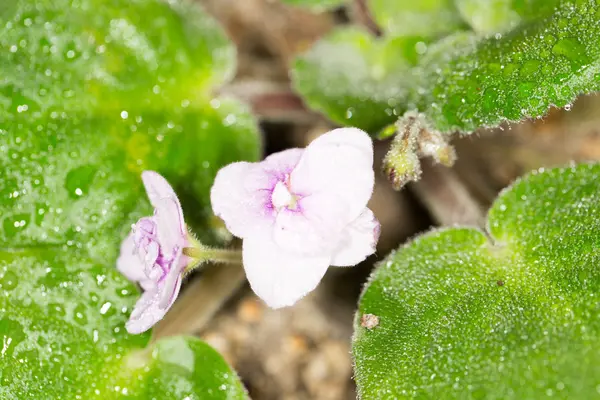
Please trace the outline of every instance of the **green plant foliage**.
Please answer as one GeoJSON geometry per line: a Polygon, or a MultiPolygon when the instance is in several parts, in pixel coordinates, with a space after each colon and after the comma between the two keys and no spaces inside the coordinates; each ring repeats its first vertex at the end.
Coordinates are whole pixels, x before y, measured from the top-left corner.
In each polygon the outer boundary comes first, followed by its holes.
{"type": "Polygon", "coordinates": [[[162,399],[226,400],[243,400],[248,398],[244,389],[235,373],[229,367],[218,353],[207,344],[195,338],[170,337],[159,341],[147,352],[132,353],[126,361],[127,368],[118,375],[121,394],[121,398],[129,398],[143,400],[155,398],[162,399]],[[122,388],[128,388],[125,397],[122,388]]]}
{"type": "Polygon", "coordinates": [[[358,28],[340,28],[319,42],[307,53],[296,60],[292,73],[295,86],[311,107],[322,112],[332,120],[342,125],[356,126],[373,133],[397,120],[398,116],[394,114],[394,109],[398,106],[393,99],[405,97],[409,79],[409,68],[417,61],[419,45],[424,46],[418,37],[379,39],[358,28]]]}
{"type": "Polygon", "coordinates": [[[600,237],[598,233],[600,226],[600,164],[538,171],[518,181],[499,196],[488,214],[488,235],[477,228],[452,228],[434,231],[419,237],[387,258],[374,272],[361,298],[356,320],[353,345],[358,389],[362,399],[397,398],[442,398],[529,399],[550,396],[566,399],[585,399],[597,397],[600,372],[600,319],[598,313],[600,286],[600,237]],[[368,313],[380,318],[368,328],[361,326],[376,319],[368,313]]]}
{"type": "Polygon", "coordinates": [[[491,34],[503,32],[515,27],[520,23],[525,21],[538,19],[552,14],[557,6],[561,4],[561,0],[455,0],[456,6],[464,20],[471,26],[474,31],[481,34],[491,34]]]}
{"type": "Polygon", "coordinates": [[[485,0],[456,0],[456,5],[462,17],[467,21],[474,31],[484,34],[491,33],[502,32],[516,26],[521,20],[519,15],[513,7],[513,0],[495,0],[491,1],[485,0]]]}
{"type": "Polygon", "coordinates": [[[294,6],[306,8],[319,12],[333,9],[347,3],[347,0],[281,0],[282,3],[294,6]]]}
{"type": "Polygon", "coordinates": [[[453,44],[439,43],[435,56],[424,57],[420,66],[414,70],[416,84],[409,97],[409,109],[416,109],[424,114],[439,131],[447,133],[455,131],[470,132],[482,126],[495,126],[504,121],[518,121],[524,118],[543,116],[551,106],[564,107],[571,103],[579,94],[591,92],[600,89],[600,6],[594,2],[585,0],[573,5],[566,2],[551,16],[535,23],[524,24],[508,34],[477,40],[458,48],[453,44]]]}
{"type": "Polygon", "coordinates": [[[383,30],[387,34],[393,36],[417,36],[434,37],[450,33],[458,29],[462,28],[464,24],[453,0],[421,0],[417,1],[401,0],[369,0],[368,5],[370,12],[377,23],[383,30]]]}
{"type": "Polygon", "coordinates": [[[208,346],[191,339],[174,339],[146,349],[150,334],[135,336],[126,334],[124,326],[139,292],[114,269],[120,243],[138,217],[152,213],[140,181],[141,170],[152,169],[165,174],[183,198],[187,221],[211,240],[209,189],[218,168],[232,161],[258,159],[259,141],[255,123],[243,107],[232,100],[212,98],[211,91],[231,71],[233,49],[217,26],[200,10],[184,3],[143,0],[20,1],[0,10],[0,122],[0,338],[3,344],[0,360],[0,399],[46,399],[147,398],[149,392],[156,398],[225,399],[245,396],[234,372],[208,346]],[[182,357],[168,357],[171,351],[182,357]]]}
{"type": "Polygon", "coordinates": [[[377,44],[384,40],[363,39],[362,51],[350,53],[361,62],[338,62],[348,54],[348,43],[353,43],[353,37],[346,33],[337,33],[334,39],[326,38],[298,60],[294,66],[293,76],[297,90],[303,95],[310,106],[322,112],[337,123],[357,126],[376,131],[385,127],[390,121],[380,116],[393,105],[395,114],[401,115],[406,111],[420,111],[429,125],[445,134],[457,132],[470,133],[481,127],[494,127],[505,121],[519,121],[525,118],[537,118],[543,116],[551,106],[566,107],[579,95],[600,89],[600,6],[593,0],[562,0],[556,9],[554,0],[542,3],[536,1],[514,2],[505,14],[506,18],[494,13],[500,20],[490,22],[487,13],[490,6],[464,0],[460,8],[476,30],[492,32],[502,27],[514,25],[512,14],[521,21],[515,28],[502,34],[480,36],[466,32],[453,33],[436,42],[423,39],[414,43],[417,55],[423,53],[415,67],[406,69],[407,42],[388,39],[386,48],[388,79],[381,84],[360,85],[365,71],[377,70],[380,62],[376,56],[373,61],[363,55],[380,51],[377,44]],[[367,100],[369,111],[357,120],[341,118],[350,107],[362,107],[357,99],[355,86],[360,88],[360,99],[367,100]],[[332,79],[333,75],[344,77],[345,84],[340,86],[340,80],[332,79]]]}

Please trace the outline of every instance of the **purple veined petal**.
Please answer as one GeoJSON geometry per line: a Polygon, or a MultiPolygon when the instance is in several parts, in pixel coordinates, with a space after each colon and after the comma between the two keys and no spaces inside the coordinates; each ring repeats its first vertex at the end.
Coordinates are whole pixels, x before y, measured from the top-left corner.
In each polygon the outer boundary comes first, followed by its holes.
{"type": "Polygon", "coordinates": [[[152,290],[145,291],[138,300],[134,308],[126,325],[126,330],[131,334],[137,334],[145,332],[162,319],[171,306],[174,301],[177,297],[181,286],[181,277],[175,283],[172,293],[172,302],[165,308],[159,308],[160,299],[163,295],[165,289],[165,285],[160,285],[152,290]]]}
{"type": "Polygon", "coordinates": [[[159,174],[153,171],[143,171],[142,174],[142,180],[144,184],[148,197],[153,207],[157,207],[158,201],[164,198],[173,198],[178,199],[174,191],[168,182],[159,174]]]}
{"type": "Polygon", "coordinates": [[[138,247],[142,245],[144,241],[156,235],[156,227],[154,221],[152,217],[143,217],[136,223],[133,229],[135,243],[138,247]]]}
{"type": "Polygon", "coordinates": [[[255,235],[243,240],[243,263],[249,283],[254,292],[271,308],[279,308],[292,305],[316,287],[324,275],[329,265],[330,256],[303,256],[290,253],[282,249],[271,240],[268,234],[265,235],[255,235]]]}
{"type": "Polygon", "coordinates": [[[185,246],[187,239],[187,233],[186,233],[182,210],[177,199],[169,198],[162,198],[156,204],[154,218],[157,228],[157,234],[158,240],[162,254],[169,256],[176,250],[181,249],[185,246]]]}
{"type": "Polygon", "coordinates": [[[351,222],[361,214],[372,194],[374,183],[372,139],[364,132],[355,128],[340,128],[325,134],[314,140],[305,150],[297,166],[291,174],[290,181],[292,192],[304,196],[300,202],[308,219],[320,224],[333,233],[339,233],[351,222]]]}
{"type": "Polygon", "coordinates": [[[366,208],[362,214],[354,221],[342,232],[342,236],[338,244],[338,247],[332,258],[331,265],[344,267],[347,266],[354,266],[376,251],[376,245],[379,238],[380,230],[380,224],[370,209],[366,208]]]}
{"type": "Polygon", "coordinates": [[[130,233],[121,245],[120,254],[117,260],[117,269],[129,280],[134,283],[145,284],[148,279],[147,275],[145,273],[145,266],[136,253],[133,233],[130,233]]]}
{"type": "Polygon", "coordinates": [[[293,148],[278,152],[270,155],[260,162],[261,168],[271,176],[280,181],[284,180],[286,176],[290,174],[297,165],[301,158],[301,157],[305,150],[300,148],[293,148]]]}
{"type": "Polygon", "coordinates": [[[145,250],[141,249],[138,249],[138,254],[143,257],[144,269],[145,275],[149,276],[156,262],[159,255],[159,246],[157,242],[150,242],[145,248],[145,250]]]}
{"type": "Polygon", "coordinates": [[[262,169],[259,163],[237,162],[224,167],[218,172],[211,190],[211,202],[214,214],[222,219],[230,232],[234,235],[242,238],[251,233],[272,224],[274,219],[271,201],[271,189],[277,183],[275,179],[262,169]]]}
{"type": "Polygon", "coordinates": [[[164,285],[162,295],[159,300],[159,308],[164,309],[169,308],[175,299],[173,295],[175,291],[177,282],[181,280],[182,267],[180,267],[181,251],[178,251],[176,255],[164,280],[164,285]]]}

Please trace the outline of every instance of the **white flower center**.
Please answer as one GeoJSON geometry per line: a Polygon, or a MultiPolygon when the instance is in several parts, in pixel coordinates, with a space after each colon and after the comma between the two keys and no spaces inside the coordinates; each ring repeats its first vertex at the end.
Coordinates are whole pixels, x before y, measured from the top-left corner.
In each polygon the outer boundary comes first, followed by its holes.
{"type": "Polygon", "coordinates": [[[276,185],[272,193],[271,201],[275,209],[279,210],[283,207],[286,207],[290,209],[295,209],[297,200],[295,196],[290,192],[285,182],[279,181],[276,185]]]}

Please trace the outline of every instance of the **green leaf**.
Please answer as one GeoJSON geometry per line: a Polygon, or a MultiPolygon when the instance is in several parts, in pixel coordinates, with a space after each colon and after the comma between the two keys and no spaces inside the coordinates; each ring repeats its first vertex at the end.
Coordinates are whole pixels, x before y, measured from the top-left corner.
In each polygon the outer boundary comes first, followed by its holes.
{"type": "Polygon", "coordinates": [[[170,337],[159,341],[151,348],[151,352],[145,351],[131,354],[126,362],[126,369],[118,376],[121,380],[119,384],[121,394],[125,394],[124,388],[128,389],[125,398],[148,399],[152,398],[165,399],[177,399],[218,400],[222,399],[241,400],[247,399],[246,393],[237,376],[229,367],[218,353],[207,344],[195,338],[170,337]],[[131,379],[137,374],[138,380],[131,379]]]}
{"type": "Polygon", "coordinates": [[[388,34],[392,36],[415,36],[434,37],[453,32],[463,27],[463,23],[453,0],[421,0],[417,1],[399,0],[369,0],[368,5],[370,11],[378,25],[388,34]]]}
{"type": "Polygon", "coordinates": [[[27,104],[29,113],[57,109],[69,112],[85,112],[91,107],[98,113],[130,112],[193,107],[204,108],[212,96],[208,88],[221,82],[233,72],[234,48],[229,44],[214,20],[188,2],[174,1],[169,6],[159,1],[133,0],[127,3],[120,0],[86,0],[73,4],[67,0],[52,1],[10,0],[17,5],[0,14],[3,23],[0,28],[0,63],[3,73],[0,79],[0,103],[10,109],[27,104]]]}
{"type": "MultiPolygon", "coordinates": [[[[295,63],[293,73],[294,83],[309,105],[339,124],[356,126],[376,132],[391,122],[383,115],[401,115],[405,112],[420,112],[428,125],[444,134],[457,132],[470,133],[482,127],[494,127],[504,122],[542,117],[552,106],[567,107],[581,94],[600,90],[600,5],[593,0],[562,0],[556,10],[553,1],[542,4],[531,0],[512,4],[512,10],[520,16],[521,23],[507,33],[483,37],[467,32],[457,32],[433,43],[424,38],[412,42],[408,39],[375,39],[365,35],[337,33],[321,42],[295,63]],[[365,109],[356,120],[344,118],[349,108],[365,109]],[[367,71],[388,71],[374,80],[367,71]],[[376,55],[386,53],[385,63],[376,55]]],[[[488,22],[480,9],[465,12],[476,29],[493,30],[507,22],[488,22]],[[477,17],[487,21],[477,28],[477,17]]]]}
{"type": "Polygon", "coordinates": [[[347,0],[279,0],[283,3],[293,6],[307,8],[313,11],[320,12],[333,9],[337,7],[341,6],[348,2],[347,0]]]}
{"type": "Polygon", "coordinates": [[[407,99],[412,83],[411,67],[416,65],[421,55],[426,52],[428,43],[435,37],[462,27],[460,17],[451,0],[447,1],[432,0],[412,2],[379,0],[369,2],[369,8],[381,25],[386,26],[390,34],[379,39],[356,27],[343,27],[335,30],[319,41],[307,52],[296,59],[292,69],[292,80],[295,87],[310,107],[324,114],[333,121],[341,125],[359,127],[373,134],[396,121],[398,116],[406,111],[407,99]]]}
{"type": "Polygon", "coordinates": [[[495,126],[505,121],[518,121],[525,118],[543,116],[551,106],[564,107],[571,103],[579,94],[591,92],[600,89],[600,6],[592,1],[584,0],[575,5],[567,2],[550,17],[534,23],[523,24],[506,35],[468,41],[458,48],[455,43],[441,42],[435,47],[436,56],[425,56],[414,72],[416,85],[410,92],[408,109],[416,109],[424,114],[436,129],[445,133],[456,131],[471,132],[483,126],[495,126]]]}
{"type": "Polygon", "coordinates": [[[551,15],[557,6],[560,4],[561,0],[455,0],[456,6],[462,16],[476,32],[483,34],[500,33],[511,29],[515,27],[520,23],[524,21],[539,19],[551,15]]]}
{"type": "Polygon", "coordinates": [[[388,257],[374,272],[360,300],[353,343],[356,378],[361,398],[528,399],[550,396],[568,399],[586,399],[598,396],[598,377],[600,373],[600,321],[599,317],[600,266],[600,218],[600,164],[537,171],[518,181],[499,196],[488,214],[489,235],[476,228],[451,228],[434,231],[419,237],[388,257]],[[379,316],[378,325],[370,328],[360,326],[376,320],[379,316]]]}
{"type": "Polygon", "coordinates": [[[305,54],[296,59],[292,72],[292,78],[296,89],[312,108],[322,112],[333,121],[343,125],[359,127],[374,134],[384,126],[392,123],[398,118],[393,111],[397,104],[391,99],[406,96],[407,79],[410,65],[416,62],[419,37],[379,39],[358,28],[340,28],[318,42],[305,54]]]}
{"type": "Polygon", "coordinates": [[[0,9],[0,68],[0,293],[0,399],[59,399],[165,398],[215,399],[246,398],[236,376],[215,352],[199,341],[177,338],[146,348],[151,334],[132,336],[123,327],[140,293],[114,269],[120,243],[138,217],[152,213],[139,177],[143,169],[157,170],[168,178],[182,199],[186,220],[206,240],[215,241],[211,227],[209,190],[218,168],[237,160],[257,160],[259,152],[259,138],[255,122],[244,107],[231,99],[214,99],[210,92],[231,72],[233,49],[219,28],[199,9],[186,3],[143,0],[19,1],[0,9]]]}

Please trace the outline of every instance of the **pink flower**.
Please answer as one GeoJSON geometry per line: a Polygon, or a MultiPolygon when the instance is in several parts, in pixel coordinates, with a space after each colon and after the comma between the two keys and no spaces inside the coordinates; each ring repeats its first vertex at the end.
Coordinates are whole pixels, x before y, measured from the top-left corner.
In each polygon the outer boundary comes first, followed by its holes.
{"type": "Polygon", "coordinates": [[[132,334],[144,332],[149,329],[164,316],[175,300],[179,292],[182,281],[182,274],[189,260],[182,252],[188,244],[187,233],[179,200],[168,182],[156,172],[144,171],[141,176],[154,211],[154,216],[141,218],[134,227],[132,232],[122,243],[120,256],[117,261],[117,268],[129,279],[140,284],[144,291],[134,308],[126,325],[127,331],[132,334]]]}
{"type": "Polygon", "coordinates": [[[365,132],[354,128],[344,128],[331,131],[314,140],[306,149],[292,149],[271,155],[260,163],[239,162],[227,166],[219,171],[211,191],[211,200],[214,213],[222,219],[233,234],[243,239],[243,264],[252,289],[273,309],[291,305],[317,286],[329,266],[353,266],[374,252],[379,233],[379,223],[366,205],[372,193],[374,182],[372,141],[365,132]]]}

